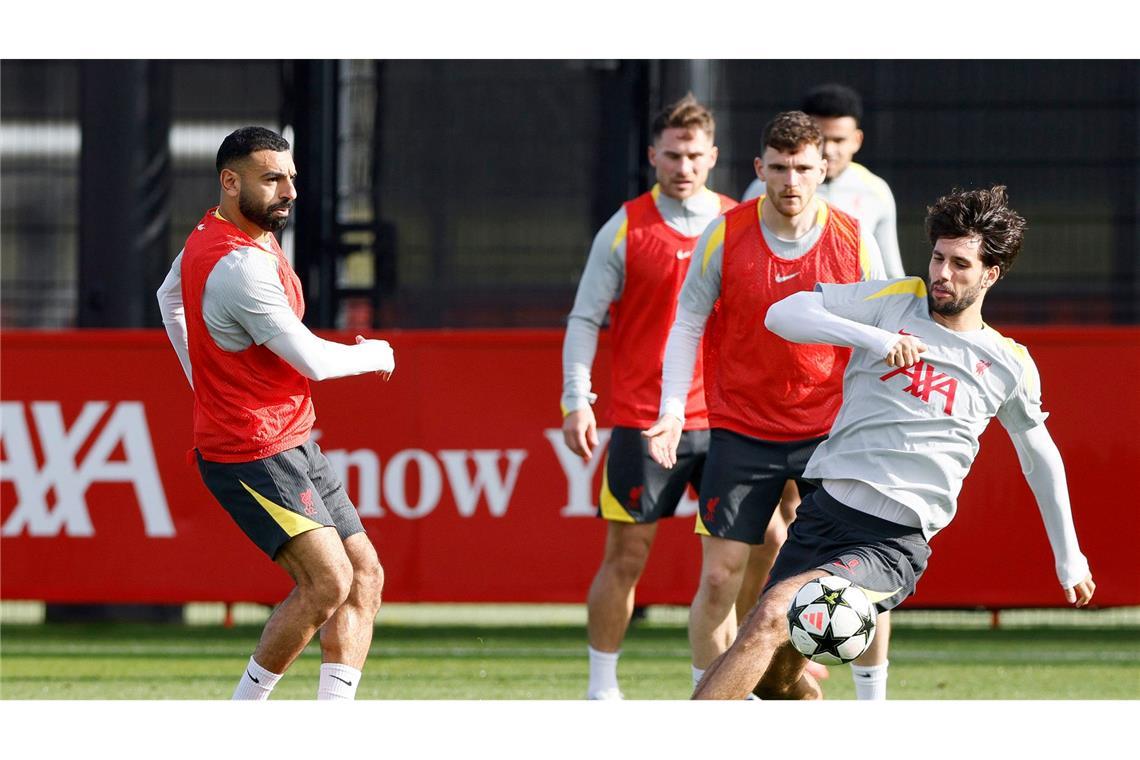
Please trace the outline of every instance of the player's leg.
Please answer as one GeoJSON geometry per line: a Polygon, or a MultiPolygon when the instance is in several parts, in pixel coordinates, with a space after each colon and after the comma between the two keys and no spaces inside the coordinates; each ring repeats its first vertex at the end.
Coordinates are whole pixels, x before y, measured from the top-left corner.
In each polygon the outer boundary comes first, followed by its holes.
{"type": "Polygon", "coordinates": [[[344,540],[344,547],[353,569],[353,577],[350,591],[346,600],[322,627],[320,633],[322,660],[318,686],[318,699],[354,699],[360,681],[361,673],[371,645],[376,615],[380,607],[384,576],[376,551],[366,534],[360,531],[344,540]]]}
{"type": "Polygon", "coordinates": [[[587,628],[590,663],[590,672],[587,695],[591,699],[616,698],[620,695],[616,673],[618,656],[632,615],[636,584],[646,564],[657,527],[655,523],[645,524],[609,522],[603,559],[590,587],[587,600],[587,628]]]}
{"type": "MultiPolygon", "coordinates": [[[[859,586],[876,605],[878,611],[875,635],[868,650],[852,663],[852,675],[855,682],[857,699],[885,699],[888,648],[890,636],[890,611],[912,593],[927,564],[931,551],[920,529],[890,522],[850,509],[829,495],[825,489],[817,489],[813,495],[811,511],[813,524],[819,515],[825,515],[828,522],[841,528],[843,538],[849,545],[836,541],[825,544],[832,556],[818,566],[859,586]]],[[[805,508],[800,508],[800,520],[805,508]]],[[[793,525],[792,536],[797,533],[793,525]]]]}
{"type": "Polygon", "coordinates": [[[780,547],[786,539],[788,526],[794,518],[796,506],[800,503],[800,496],[794,480],[790,480],[785,483],[778,508],[773,514],[765,533],[763,543],[752,547],[748,563],[736,603],[736,611],[737,619],[742,621],[756,604],[780,547]]]}
{"type": "Polygon", "coordinates": [[[696,530],[702,537],[702,565],[699,585],[690,608],[689,633],[695,684],[711,662],[724,651],[734,638],[737,620],[735,607],[752,546],[762,542],[786,479],[782,474],[784,453],[781,446],[721,429],[713,429],[710,434],[709,451],[704,465],[696,530]]]}
{"type": "Polygon", "coordinates": [[[852,677],[855,684],[856,700],[885,700],[887,692],[888,670],[888,653],[891,627],[890,623],[891,617],[889,611],[879,613],[877,617],[875,635],[868,650],[851,664],[852,677]]]}
{"type": "Polygon", "coordinates": [[[309,463],[308,475],[332,518],[352,569],[351,586],[347,598],[320,629],[322,657],[317,693],[317,699],[354,699],[372,640],[375,619],[381,604],[384,575],[378,556],[342,483],[317,445],[311,441],[301,447],[309,463]]]}
{"type": "Polygon", "coordinates": [[[655,463],[648,453],[648,443],[637,429],[618,426],[611,432],[603,468],[603,481],[599,503],[599,515],[608,521],[607,536],[602,562],[591,585],[587,600],[587,622],[589,669],[587,697],[591,699],[614,699],[622,697],[617,680],[617,663],[634,608],[635,589],[647,562],[656,531],[657,521],[674,513],[693,470],[703,458],[700,435],[689,432],[683,433],[678,447],[676,467],[668,470],[655,463]]]}
{"type": "Polygon", "coordinates": [[[352,565],[335,530],[327,527],[304,533],[290,540],[277,554],[276,561],[294,579],[296,586],[283,602],[276,607],[266,624],[254,653],[255,660],[263,667],[275,673],[283,673],[301,653],[317,632],[348,598],[352,582],[352,565]]]}
{"type": "Polygon", "coordinates": [[[736,540],[702,535],[702,566],[698,588],[690,607],[689,620],[689,638],[692,655],[694,682],[699,681],[701,673],[730,646],[735,635],[737,623],[734,606],[749,554],[749,544],[736,540]]]}
{"type": "Polygon", "coordinates": [[[789,602],[800,587],[810,579],[824,575],[821,570],[810,570],[775,583],[766,591],[740,628],[732,645],[710,665],[693,694],[693,699],[744,699],[765,676],[765,690],[770,694],[791,693],[802,675],[802,663],[798,671],[788,663],[793,662],[783,657],[776,663],[772,660],[778,649],[789,641],[786,613],[789,602]],[[768,675],[769,667],[774,664],[772,675],[768,675]]]}
{"type": "Polygon", "coordinates": [[[297,585],[271,616],[233,695],[235,699],[266,699],[277,681],[321,627],[350,594],[353,568],[336,530],[330,529],[336,524],[308,475],[309,464],[300,446],[262,460],[234,464],[209,462],[197,457],[202,480],[244,533],[267,555],[291,576],[297,585]]]}

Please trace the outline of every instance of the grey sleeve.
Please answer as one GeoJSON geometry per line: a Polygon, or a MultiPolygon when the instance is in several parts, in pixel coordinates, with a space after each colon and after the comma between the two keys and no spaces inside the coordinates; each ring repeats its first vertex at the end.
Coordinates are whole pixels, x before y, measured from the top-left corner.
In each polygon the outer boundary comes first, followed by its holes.
{"type": "Polygon", "coordinates": [[[860,267],[863,281],[888,279],[884,256],[874,236],[870,234],[860,226],[860,267]]]}
{"type": "Polygon", "coordinates": [[[241,328],[256,344],[261,345],[280,334],[295,329],[301,323],[289,304],[277,271],[277,263],[274,257],[262,251],[240,250],[228,255],[218,262],[207,279],[203,297],[203,317],[211,332],[232,332],[235,325],[241,328]]]}
{"type": "Polygon", "coordinates": [[[661,414],[670,414],[684,421],[684,411],[692,379],[700,342],[708,317],[720,294],[725,221],[722,215],[708,226],[697,242],[691,263],[678,298],[676,317],[667,339],[663,363],[661,414]]]}
{"type": "Polygon", "coordinates": [[[181,291],[180,267],[183,255],[181,251],[172,263],[171,268],[156,294],[164,327],[181,364],[188,381],[193,388],[191,364],[188,351],[188,336],[185,319],[185,311],[181,291]]]}
{"type": "Polygon", "coordinates": [[[884,210],[873,231],[874,236],[881,252],[887,278],[891,279],[905,277],[899,246],[897,232],[897,214],[895,201],[889,188],[884,181],[882,199],[884,210]]]}
{"type": "Polygon", "coordinates": [[[596,351],[598,332],[612,303],[619,298],[624,285],[626,241],[626,214],[623,207],[604,225],[595,236],[567,323],[563,346],[563,390],[561,402],[564,414],[596,401],[596,394],[591,393],[591,370],[596,351]]]}

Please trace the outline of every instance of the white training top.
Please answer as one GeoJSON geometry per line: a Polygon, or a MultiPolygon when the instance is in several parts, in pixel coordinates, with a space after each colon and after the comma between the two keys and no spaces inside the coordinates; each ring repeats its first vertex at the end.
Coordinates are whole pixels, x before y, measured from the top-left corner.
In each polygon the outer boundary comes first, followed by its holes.
{"type": "MultiPolygon", "coordinates": [[[[896,204],[888,183],[857,162],[852,162],[837,178],[826,180],[818,186],[816,193],[839,209],[853,215],[874,236],[882,253],[887,276],[893,278],[905,276],[898,245],[896,204]]],[[[742,201],[757,197],[765,192],[765,184],[757,178],[746,189],[742,201]]]]}
{"type": "Polygon", "coordinates": [[[986,326],[977,331],[959,332],[945,328],[930,318],[924,282],[914,277],[887,282],[817,286],[817,291],[796,293],[770,307],[764,324],[775,333],[795,342],[850,346],[854,350],[844,378],[844,400],[828,439],[815,450],[804,476],[823,480],[823,488],[849,507],[921,529],[928,539],[952,520],[963,481],[977,453],[978,439],[991,417],[997,417],[1009,433],[1026,480],[1035,497],[1053,551],[1057,576],[1064,588],[1071,588],[1089,575],[1089,567],[1076,539],[1062,458],[1044,423],[1038,373],[1025,348],[986,326]],[[918,364],[908,368],[890,368],[883,359],[904,334],[912,334],[927,346],[918,364]]]}
{"type": "Polygon", "coordinates": [[[977,331],[959,332],[945,328],[930,317],[925,284],[918,277],[848,286],[817,284],[827,312],[894,333],[912,334],[928,346],[917,364],[907,369],[885,366],[882,355],[855,348],[844,376],[844,402],[829,434],[808,463],[804,477],[859,480],[917,513],[925,533],[930,537],[952,520],[959,491],[979,448],[978,438],[995,415],[1010,433],[1020,433],[1042,423],[1048,415],[1041,410],[1039,374],[1026,349],[987,326],[977,331]]]}

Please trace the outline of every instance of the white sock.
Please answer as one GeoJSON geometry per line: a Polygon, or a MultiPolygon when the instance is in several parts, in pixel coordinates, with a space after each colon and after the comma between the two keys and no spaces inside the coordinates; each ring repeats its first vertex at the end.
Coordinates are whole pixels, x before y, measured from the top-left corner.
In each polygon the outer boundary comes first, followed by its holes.
{"type": "Polygon", "coordinates": [[[236,688],[231,698],[233,700],[250,700],[265,701],[282,675],[273,673],[263,668],[251,657],[245,671],[242,675],[236,688]]]}
{"type": "Polygon", "coordinates": [[[886,700],[889,661],[876,666],[860,666],[852,664],[851,669],[857,700],[886,700]]]}
{"type": "Polygon", "coordinates": [[[320,671],[317,700],[354,700],[361,675],[361,671],[346,665],[337,663],[321,663],[320,671]]]}
{"type": "Polygon", "coordinates": [[[696,667],[695,665],[691,666],[692,676],[692,682],[694,690],[695,690],[706,670],[696,667]]]}
{"type": "Polygon", "coordinates": [[[612,653],[598,651],[588,645],[589,669],[589,677],[587,697],[592,699],[599,693],[613,689],[618,689],[617,672],[617,666],[621,651],[612,653]]]}

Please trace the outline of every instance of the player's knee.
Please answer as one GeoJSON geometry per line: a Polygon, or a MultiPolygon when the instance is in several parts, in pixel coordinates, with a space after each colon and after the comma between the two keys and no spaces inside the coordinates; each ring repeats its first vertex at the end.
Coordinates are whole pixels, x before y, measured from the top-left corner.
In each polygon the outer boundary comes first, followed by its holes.
{"type": "Polygon", "coordinates": [[[735,602],[741,583],[741,571],[733,567],[718,564],[706,568],[702,576],[701,582],[709,596],[714,599],[726,600],[731,603],[735,602]]]}
{"type": "Polygon", "coordinates": [[[365,605],[376,610],[380,607],[385,576],[382,564],[377,560],[355,569],[354,582],[356,586],[356,593],[365,605]]]}
{"type": "Polygon", "coordinates": [[[331,561],[319,568],[299,584],[299,589],[306,602],[313,610],[316,617],[327,619],[346,601],[351,593],[354,573],[352,567],[346,557],[341,561],[331,561]]]}
{"type": "Polygon", "coordinates": [[[643,571],[647,560],[647,553],[642,553],[635,548],[615,552],[605,560],[608,571],[615,579],[628,585],[636,583],[643,571]]]}
{"type": "Polygon", "coordinates": [[[747,646],[756,646],[765,645],[775,647],[786,635],[786,617],[778,605],[773,604],[768,600],[762,599],[751,611],[741,626],[738,636],[747,646]]]}

